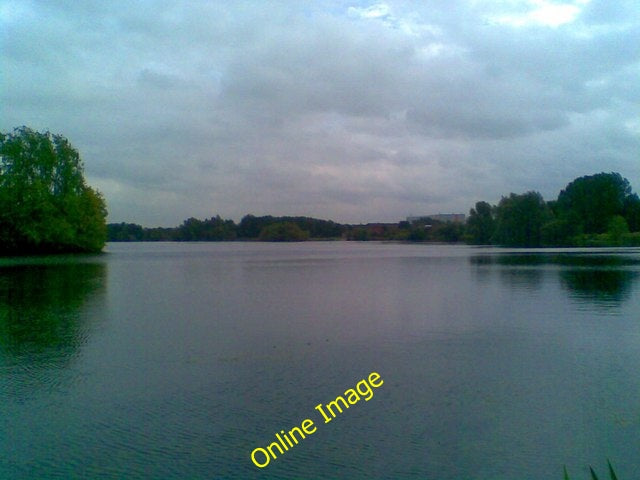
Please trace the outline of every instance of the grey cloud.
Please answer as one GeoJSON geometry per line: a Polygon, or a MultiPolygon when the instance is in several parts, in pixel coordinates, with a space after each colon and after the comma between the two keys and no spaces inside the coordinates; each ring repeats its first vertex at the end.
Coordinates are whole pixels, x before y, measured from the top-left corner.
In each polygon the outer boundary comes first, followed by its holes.
{"type": "Polygon", "coordinates": [[[219,214],[239,219],[244,213],[309,214],[341,221],[399,220],[407,215],[433,211],[466,211],[478,199],[493,201],[510,191],[538,189],[548,198],[577,175],[617,169],[640,190],[639,147],[638,96],[640,22],[634,2],[591,1],[573,23],[557,27],[500,25],[487,21],[487,14],[499,13],[505,2],[442,1],[388,2],[384,15],[367,19],[349,6],[366,9],[375,3],[344,3],[167,1],[138,3],[89,1],[23,2],[20,19],[1,18],[3,87],[0,91],[3,131],[24,124],[63,133],[81,150],[89,176],[107,195],[112,220],[171,225],[187,217],[219,214]]]}

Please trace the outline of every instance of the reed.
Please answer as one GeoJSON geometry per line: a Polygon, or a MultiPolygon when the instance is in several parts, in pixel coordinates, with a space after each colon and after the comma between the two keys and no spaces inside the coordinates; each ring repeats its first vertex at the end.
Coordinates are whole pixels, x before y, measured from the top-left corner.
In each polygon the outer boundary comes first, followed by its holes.
{"type": "MultiPolygon", "coordinates": [[[[607,462],[610,478],[610,480],[618,480],[614,470],[609,460],[607,458],[607,462]]],[[[599,480],[599,478],[591,466],[589,466],[589,468],[591,476],[591,480],[599,480]]],[[[564,480],[570,480],[570,478],[567,471],[566,466],[563,467],[564,476],[564,480]]]]}

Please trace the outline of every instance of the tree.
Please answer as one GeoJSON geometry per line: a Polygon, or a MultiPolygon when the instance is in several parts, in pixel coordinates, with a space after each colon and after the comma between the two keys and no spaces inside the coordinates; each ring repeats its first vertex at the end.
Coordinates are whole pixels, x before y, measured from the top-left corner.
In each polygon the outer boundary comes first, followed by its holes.
{"type": "Polygon", "coordinates": [[[519,195],[511,193],[509,197],[502,197],[496,210],[497,220],[497,225],[493,240],[494,243],[508,246],[531,247],[538,247],[542,245],[542,227],[550,218],[550,212],[540,193],[532,191],[519,195]]]}
{"type": "Polygon", "coordinates": [[[637,194],[634,193],[626,197],[623,209],[623,215],[628,225],[630,231],[635,232],[640,231],[640,199],[637,194]]]}
{"type": "Polygon", "coordinates": [[[258,238],[262,229],[266,226],[277,221],[273,216],[267,216],[257,217],[253,215],[249,214],[243,217],[238,227],[238,236],[242,238],[258,238]]]}
{"type": "Polygon", "coordinates": [[[0,254],[20,254],[74,252],[97,252],[103,248],[106,238],[106,209],[104,200],[101,195],[86,184],[83,175],[83,164],[77,151],[65,137],[48,132],[40,133],[26,127],[20,127],[9,133],[0,133],[0,254]]]}
{"type": "Polygon", "coordinates": [[[236,228],[235,223],[231,220],[223,220],[218,214],[216,217],[212,217],[203,221],[192,217],[184,221],[182,225],[177,229],[176,238],[182,241],[215,241],[234,240],[236,237],[236,228]]]}
{"type": "Polygon", "coordinates": [[[144,237],[144,230],[142,226],[137,224],[123,222],[118,224],[108,224],[107,229],[108,241],[122,242],[137,241],[142,241],[144,237]]]}
{"type": "Polygon", "coordinates": [[[431,235],[431,240],[441,242],[449,242],[447,243],[459,242],[463,238],[464,232],[464,225],[459,223],[449,222],[444,222],[433,226],[433,228],[428,231],[431,235]]]}
{"type": "Polygon", "coordinates": [[[618,173],[603,173],[580,177],[572,181],[560,192],[557,202],[557,210],[560,217],[567,218],[570,223],[575,224],[582,233],[589,234],[598,234],[607,232],[608,227],[613,216],[624,214],[625,206],[628,204],[629,216],[634,209],[631,188],[629,181],[618,173]]]}
{"type": "Polygon", "coordinates": [[[280,222],[276,223],[273,223],[264,227],[261,231],[259,237],[260,241],[303,241],[308,239],[309,233],[303,230],[294,223],[290,222],[280,222]]]}
{"type": "Polygon", "coordinates": [[[624,235],[629,233],[629,228],[627,222],[623,216],[619,215],[614,215],[611,219],[608,226],[608,233],[612,241],[616,244],[622,244],[622,239],[624,235]]]}
{"type": "Polygon", "coordinates": [[[324,220],[308,217],[300,217],[282,216],[280,217],[266,216],[257,217],[249,214],[242,218],[240,223],[237,228],[237,237],[251,239],[258,238],[262,230],[269,225],[277,223],[292,223],[298,226],[300,230],[308,232],[309,236],[313,238],[335,238],[340,237],[345,229],[342,225],[336,223],[330,220],[324,220]]]}
{"type": "Polygon", "coordinates": [[[482,201],[475,203],[475,208],[470,209],[469,219],[467,221],[467,231],[471,243],[482,245],[490,244],[495,230],[495,218],[494,220],[495,207],[492,207],[489,203],[482,201]]]}

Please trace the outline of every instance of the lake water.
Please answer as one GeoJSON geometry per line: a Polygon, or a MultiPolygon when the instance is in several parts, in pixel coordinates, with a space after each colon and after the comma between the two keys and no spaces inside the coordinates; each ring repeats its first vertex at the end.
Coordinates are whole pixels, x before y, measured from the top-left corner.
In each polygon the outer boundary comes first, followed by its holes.
{"type": "Polygon", "coordinates": [[[235,243],[157,243],[109,244],[104,255],[0,260],[0,479],[272,479],[561,479],[563,464],[576,479],[588,478],[588,464],[603,474],[609,457],[622,480],[639,478],[640,455],[640,249],[587,250],[512,250],[458,246],[344,242],[291,244],[235,243]],[[309,418],[317,429],[286,451],[261,469],[251,462],[251,453],[276,441],[275,433],[297,427],[309,418]],[[385,382],[327,423],[314,407],[342,396],[373,371],[385,382]]]}

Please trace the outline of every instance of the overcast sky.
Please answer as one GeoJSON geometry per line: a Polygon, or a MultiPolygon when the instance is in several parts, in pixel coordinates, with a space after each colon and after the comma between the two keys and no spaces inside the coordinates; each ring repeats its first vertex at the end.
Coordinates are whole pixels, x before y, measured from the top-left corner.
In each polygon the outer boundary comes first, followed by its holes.
{"type": "Polygon", "coordinates": [[[55,1],[1,0],[0,129],[7,132],[20,124],[65,135],[81,153],[88,182],[106,195],[110,222],[133,222],[148,226],[173,226],[190,216],[202,218],[218,215],[238,221],[245,214],[304,215],[352,223],[401,220],[408,215],[465,212],[479,199],[497,203],[502,195],[537,190],[549,201],[572,179],[587,174],[616,171],[629,179],[636,192],[640,191],[640,3],[636,0],[441,0],[368,2],[316,1],[55,1]]]}

